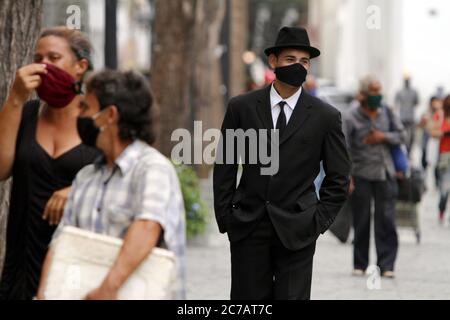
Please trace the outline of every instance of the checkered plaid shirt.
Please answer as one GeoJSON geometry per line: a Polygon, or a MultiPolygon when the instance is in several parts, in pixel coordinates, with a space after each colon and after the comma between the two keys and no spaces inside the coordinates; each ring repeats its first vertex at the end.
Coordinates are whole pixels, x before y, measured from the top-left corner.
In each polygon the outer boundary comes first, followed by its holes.
{"type": "Polygon", "coordinates": [[[182,287],[180,297],[184,298],[185,276],[185,248],[186,244],[184,204],[179,182],[175,169],[168,159],[144,142],[136,141],[125,149],[116,161],[114,169],[109,169],[103,161],[99,161],[82,169],[78,174],[73,184],[73,188],[66,206],[63,219],[54,235],[53,239],[59,236],[64,226],[72,226],[93,232],[123,239],[129,226],[136,220],[151,220],[157,222],[162,226],[165,246],[176,255],[177,259],[182,287]]]}

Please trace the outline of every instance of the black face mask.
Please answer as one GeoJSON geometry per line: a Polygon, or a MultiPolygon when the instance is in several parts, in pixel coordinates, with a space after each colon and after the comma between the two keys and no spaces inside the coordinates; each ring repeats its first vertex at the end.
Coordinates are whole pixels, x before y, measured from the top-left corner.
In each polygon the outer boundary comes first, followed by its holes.
{"type": "Polygon", "coordinates": [[[77,127],[78,133],[82,141],[82,143],[88,146],[92,147],[97,148],[96,145],[97,138],[100,132],[100,129],[95,126],[94,119],[90,117],[78,117],[77,122],[77,127]]]}
{"type": "Polygon", "coordinates": [[[305,81],[307,76],[307,70],[299,63],[286,66],[282,67],[278,67],[275,69],[275,73],[278,80],[294,87],[301,87],[305,81]]]}

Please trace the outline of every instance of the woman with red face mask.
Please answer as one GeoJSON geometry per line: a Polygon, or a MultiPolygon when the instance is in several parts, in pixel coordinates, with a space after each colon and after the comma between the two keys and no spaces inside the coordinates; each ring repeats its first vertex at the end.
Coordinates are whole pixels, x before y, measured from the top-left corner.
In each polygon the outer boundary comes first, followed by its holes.
{"type": "Polygon", "coordinates": [[[91,53],[91,45],[81,32],[63,27],[56,27],[44,31],[41,35],[36,48],[33,64],[23,67],[18,71],[7,100],[0,113],[0,127],[3,133],[0,137],[0,181],[13,177],[7,228],[6,249],[5,261],[0,284],[0,299],[32,299],[36,294],[43,261],[52,235],[61,219],[72,181],[79,170],[92,162],[99,156],[98,151],[82,144],[76,128],[77,118],[80,112],[80,84],[86,72],[92,68],[90,57],[91,53]],[[28,101],[35,90],[40,99],[28,101]]]}

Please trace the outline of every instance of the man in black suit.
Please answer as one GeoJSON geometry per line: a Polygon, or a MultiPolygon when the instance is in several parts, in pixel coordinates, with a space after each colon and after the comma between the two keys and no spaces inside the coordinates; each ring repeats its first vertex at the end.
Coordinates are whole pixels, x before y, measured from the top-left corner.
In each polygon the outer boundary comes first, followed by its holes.
{"type": "MultiPolygon", "coordinates": [[[[350,172],[350,162],[342,129],[340,113],[333,107],[307,94],[301,87],[305,80],[311,59],[320,55],[320,51],[310,46],[306,29],[285,27],[281,29],[275,46],[265,50],[270,65],[275,71],[277,78],[273,84],[265,89],[248,93],[231,99],[223,122],[221,146],[218,153],[222,159],[227,159],[227,153],[234,153],[229,146],[228,130],[278,130],[280,136],[278,144],[275,136],[269,135],[267,144],[274,155],[274,148],[278,148],[279,156],[278,173],[266,176],[261,170],[266,166],[260,161],[256,164],[243,163],[242,177],[237,188],[238,162],[217,161],[214,170],[214,202],[217,221],[221,233],[227,233],[231,244],[232,281],[231,300],[249,299],[254,300],[279,299],[288,300],[310,300],[313,258],[317,238],[329,228],[347,198],[350,172]],[[314,182],[319,173],[322,160],[326,175],[320,191],[320,202],[316,196],[314,182]]],[[[245,151],[250,151],[251,142],[246,144],[245,151]]]]}

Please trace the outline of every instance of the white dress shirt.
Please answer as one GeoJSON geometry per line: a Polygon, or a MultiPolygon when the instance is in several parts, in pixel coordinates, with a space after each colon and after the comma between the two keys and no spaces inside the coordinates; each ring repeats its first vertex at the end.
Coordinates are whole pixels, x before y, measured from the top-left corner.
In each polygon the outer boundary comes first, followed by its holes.
{"type": "Polygon", "coordinates": [[[287,99],[283,99],[276,90],[273,84],[272,85],[270,95],[271,106],[273,123],[273,128],[276,128],[276,124],[281,110],[279,103],[283,101],[286,102],[286,106],[284,109],[285,114],[287,123],[289,123],[290,118],[297,104],[299,99],[302,92],[302,87],[300,87],[298,91],[293,95],[287,99]]]}

